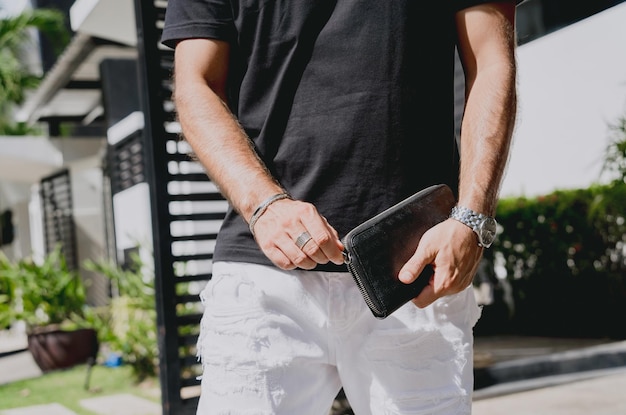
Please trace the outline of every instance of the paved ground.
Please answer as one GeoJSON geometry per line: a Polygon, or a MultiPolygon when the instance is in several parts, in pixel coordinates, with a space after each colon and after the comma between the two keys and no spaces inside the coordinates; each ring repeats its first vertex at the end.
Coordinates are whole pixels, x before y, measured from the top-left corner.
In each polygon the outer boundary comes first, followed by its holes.
{"type": "MultiPolygon", "coordinates": [[[[626,342],[610,342],[605,340],[555,339],[520,337],[490,337],[476,339],[476,379],[481,385],[475,392],[473,415],[581,415],[626,415],[626,342]]],[[[24,347],[23,339],[10,338],[0,333],[0,385],[21,379],[34,377],[42,375],[28,352],[8,353],[24,347]]],[[[161,415],[161,405],[127,393],[81,400],[81,405],[99,415],[161,415]]],[[[0,415],[77,415],[68,409],[58,404],[3,410],[0,402],[0,415]]]]}
{"type": "Polygon", "coordinates": [[[503,387],[499,395],[484,399],[475,399],[473,407],[473,415],[619,415],[626,414],[626,368],[590,373],[585,376],[580,374],[556,377],[552,379],[543,379],[533,382],[525,382],[524,388],[532,387],[536,389],[517,392],[503,387]]]}
{"type": "MultiPolygon", "coordinates": [[[[18,334],[6,332],[0,332],[0,388],[5,384],[19,380],[33,378],[43,374],[28,351],[23,351],[27,346],[25,337],[18,334]]],[[[94,397],[80,401],[82,407],[98,415],[162,415],[161,405],[152,401],[129,394],[116,394],[114,395],[94,397]]],[[[3,409],[0,401],[0,415],[76,415],[75,412],[59,404],[37,405],[12,409],[3,409]]]]}
{"type": "MultiPolygon", "coordinates": [[[[80,401],[82,407],[98,415],[162,415],[161,406],[153,401],[129,394],[116,394],[112,395],[91,398],[80,401]]],[[[42,374],[28,351],[17,353],[0,357],[0,388],[5,384],[18,380],[33,378],[42,374]]],[[[3,409],[0,402],[0,415],[76,415],[76,413],[59,404],[37,405],[11,409],[3,409]]]]}
{"type": "MultiPolygon", "coordinates": [[[[161,415],[161,405],[136,396],[128,394],[117,394],[108,396],[87,399],[80,401],[80,405],[84,408],[98,415],[161,415]]],[[[78,415],[62,405],[54,403],[55,404],[38,405],[6,410],[0,410],[0,414],[5,415],[78,415]]]]}
{"type": "Polygon", "coordinates": [[[491,355],[491,360],[482,362],[483,366],[476,369],[476,382],[486,385],[476,390],[474,396],[473,415],[626,415],[626,342],[611,342],[603,340],[525,338],[487,338],[477,340],[477,358],[486,359],[481,354],[491,355]]]}

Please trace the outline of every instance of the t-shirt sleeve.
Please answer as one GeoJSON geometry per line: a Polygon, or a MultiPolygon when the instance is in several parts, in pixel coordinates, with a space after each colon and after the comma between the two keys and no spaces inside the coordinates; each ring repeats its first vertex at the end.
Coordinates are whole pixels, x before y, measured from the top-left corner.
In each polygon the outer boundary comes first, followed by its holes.
{"type": "Polygon", "coordinates": [[[179,41],[192,38],[206,38],[230,41],[234,40],[235,32],[232,11],[229,1],[221,0],[169,0],[167,6],[164,27],[160,42],[169,47],[174,48],[179,41]]]}

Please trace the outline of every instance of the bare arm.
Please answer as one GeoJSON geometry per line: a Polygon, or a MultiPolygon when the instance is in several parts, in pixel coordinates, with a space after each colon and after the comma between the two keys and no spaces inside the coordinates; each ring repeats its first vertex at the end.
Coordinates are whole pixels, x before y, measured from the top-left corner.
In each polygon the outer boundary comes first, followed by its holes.
{"type": "Polygon", "coordinates": [[[229,201],[236,201],[235,208],[246,218],[250,217],[256,205],[266,196],[283,191],[279,185],[274,181],[256,155],[248,138],[226,105],[225,87],[227,76],[229,53],[229,45],[225,42],[202,39],[194,39],[181,42],[176,48],[175,79],[175,101],[179,119],[185,137],[213,180],[229,201]]]}
{"type": "Polygon", "coordinates": [[[500,187],[508,157],[516,111],[515,67],[514,46],[514,4],[490,4],[460,12],[457,18],[459,33],[459,49],[466,76],[466,106],[461,131],[461,164],[459,204],[488,215],[494,214],[500,187]]]}
{"type": "MultiPolygon", "coordinates": [[[[459,50],[466,77],[466,105],[461,132],[461,165],[459,195],[459,204],[490,216],[495,212],[499,190],[508,158],[516,110],[514,41],[514,16],[515,6],[513,2],[485,4],[461,11],[456,16],[459,38],[459,50]]],[[[482,256],[482,248],[478,246],[476,236],[470,228],[455,220],[450,219],[438,225],[425,234],[415,254],[400,272],[400,280],[411,283],[417,277],[426,264],[433,264],[436,273],[430,283],[413,302],[421,307],[427,306],[442,296],[460,292],[470,284],[482,256]]]]}
{"type": "MultiPolygon", "coordinates": [[[[269,173],[255,152],[248,137],[226,105],[226,86],[230,48],[227,42],[204,39],[190,39],[178,43],[175,52],[175,102],[183,133],[212,180],[237,211],[248,221],[258,205],[271,196],[284,191],[269,173]]],[[[279,267],[289,269],[297,267],[312,268],[317,264],[332,261],[339,264],[343,259],[341,252],[343,248],[333,228],[320,216],[311,204],[284,199],[272,204],[255,225],[256,239],[264,253],[279,267]],[[301,250],[293,242],[303,231],[307,231],[315,238],[301,250]]]]}

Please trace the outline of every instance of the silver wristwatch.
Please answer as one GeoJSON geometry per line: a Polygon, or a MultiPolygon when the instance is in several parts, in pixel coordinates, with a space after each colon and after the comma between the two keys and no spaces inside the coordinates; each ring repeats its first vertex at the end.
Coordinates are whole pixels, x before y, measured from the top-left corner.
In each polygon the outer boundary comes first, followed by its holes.
{"type": "Polygon", "coordinates": [[[450,217],[468,226],[476,233],[478,240],[478,245],[485,248],[489,248],[495,240],[497,229],[497,223],[494,218],[476,212],[468,208],[460,206],[455,206],[450,213],[450,217]]]}

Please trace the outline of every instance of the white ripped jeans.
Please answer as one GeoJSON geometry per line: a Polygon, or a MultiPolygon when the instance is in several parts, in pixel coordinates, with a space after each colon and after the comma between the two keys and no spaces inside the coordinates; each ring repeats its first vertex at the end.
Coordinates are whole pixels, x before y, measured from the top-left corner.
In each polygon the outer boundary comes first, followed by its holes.
{"type": "Polygon", "coordinates": [[[458,294],[442,298],[427,308],[421,309],[409,303],[384,320],[377,320],[367,308],[350,274],[308,271],[285,271],[257,264],[219,262],[214,264],[213,276],[201,296],[205,308],[198,347],[203,366],[202,388],[197,414],[254,414],[327,415],[337,393],[342,386],[356,415],[377,414],[470,414],[473,386],[473,327],[480,315],[471,287],[458,294]]]}

